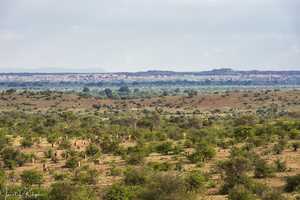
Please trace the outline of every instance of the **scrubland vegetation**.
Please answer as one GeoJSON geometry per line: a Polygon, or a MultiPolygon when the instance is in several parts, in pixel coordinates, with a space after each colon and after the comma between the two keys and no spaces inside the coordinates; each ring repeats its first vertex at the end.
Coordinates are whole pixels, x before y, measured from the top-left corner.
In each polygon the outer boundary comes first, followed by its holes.
{"type": "Polygon", "coordinates": [[[90,90],[86,88],[80,93],[13,91],[2,91],[0,98],[0,191],[0,199],[81,200],[199,200],[203,199],[256,200],[271,200],[300,199],[300,92],[296,90],[267,90],[219,92],[203,94],[192,91],[172,96],[168,93],[158,96],[145,98],[141,97],[111,99],[116,92],[130,93],[129,88],[124,87],[116,91],[104,91],[106,98],[98,98],[90,95],[90,90]]]}

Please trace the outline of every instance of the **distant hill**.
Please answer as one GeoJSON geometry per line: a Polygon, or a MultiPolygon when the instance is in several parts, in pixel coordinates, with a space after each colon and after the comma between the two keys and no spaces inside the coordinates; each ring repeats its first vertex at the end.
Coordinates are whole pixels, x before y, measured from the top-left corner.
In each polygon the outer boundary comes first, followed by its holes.
{"type": "Polygon", "coordinates": [[[295,75],[300,75],[300,70],[298,71],[293,70],[289,71],[270,71],[250,70],[246,71],[240,70],[235,70],[228,68],[223,68],[219,69],[215,69],[207,71],[193,72],[186,72],[166,71],[153,70],[142,72],[126,72],[114,73],[117,74],[124,74],[130,76],[130,75],[135,76],[165,76],[184,75],[207,76],[224,76],[251,75],[288,75],[286,76],[295,75]]]}

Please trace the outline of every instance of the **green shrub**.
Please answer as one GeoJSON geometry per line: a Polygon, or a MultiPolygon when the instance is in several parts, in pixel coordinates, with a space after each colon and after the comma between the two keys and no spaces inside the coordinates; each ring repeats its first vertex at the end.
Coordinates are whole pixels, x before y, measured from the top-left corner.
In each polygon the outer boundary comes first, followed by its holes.
{"type": "Polygon", "coordinates": [[[114,164],[110,169],[110,175],[113,176],[121,176],[122,174],[122,169],[118,167],[117,168],[114,164]]]}
{"type": "Polygon", "coordinates": [[[34,143],[31,137],[26,137],[22,139],[21,142],[21,146],[25,148],[30,147],[34,144],[34,143]]]}
{"type": "Polygon", "coordinates": [[[207,180],[206,178],[201,172],[197,171],[192,171],[194,172],[190,172],[185,178],[186,188],[188,192],[197,192],[202,191],[206,188],[205,187],[207,180]]]}
{"type": "Polygon", "coordinates": [[[282,195],[279,191],[274,191],[272,190],[267,192],[262,196],[262,200],[287,200],[287,198],[282,195]]]}
{"type": "Polygon", "coordinates": [[[70,149],[71,147],[71,142],[69,140],[65,139],[63,139],[59,144],[59,148],[62,149],[70,149]]]}
{"type": "Polygon", "coordinates": [[[97,170],[93,169],[89,169],[88,167],[83,167],[83,168],[76,170],[75,173],[73,180],[73,181],[77,183],[90,185],[98,183],[97,182],[98,178],[98,174],[97,170]]]}
{"type": "Polygon", "coordinates": [[[76,169],[74,168],[78,167],[79,158],[78,158],[74,156],[70,158],[66,161],[65,167],[67,168],[76,169]]]}
{"type": "Polygon", "coordinates": [[[151,178],[145,185],[139,194],[137,199],[142,200],[180,200],[184,199],[186,200],[193,199],[194,196],[190,193],[188,191],[186,187],[186,183],[182,177],[168,173],[161,173],[151,177],[151,178]]]}
{"type": "Polygon", "coordinates": [[[166,155],[171,151],[172,151],[173,147],[172,149],[172,142],[165,142],[158,144],[156,147],[156,151],[159,153],[166,155]]]}
{"type": "Polygon", "coordinates": [[[100,150],[98,146],[94,144],[90,144],[86,149],[86,153],[88,156],[92,156],[99,155],[100,154],[100,150]]]}
{"type": "Polygon", "coordinates": [[[43,177],[42,173],[39,172],[34,170],[25,170],[27,171],[23,171],[21,175],[21,179],[23,184],[28,185],[33,185],[37,184],[38,185],[42,184],[43,180],[43,177]]]}
{"type": "Polygon", "coordinates": [[[300,189],[300,174],[297,174],[297,175],[289,177],[286,178],[286,182],[285,189],[286,192],[292,192],[300,189]]]}
{"type": "Polygon", "coordinates": [[[7,178],[4,170],[0,169],[0,188],[1,188],[5,185],[7,178]]]}
{"type": "Polygon", "coordinates": [[[159,162],[150,162],[149,161],[148,166],[155,171],[167,171],[171,169],[172,165],[168,162],[161,162],[163,163],[159,162]]]}
{"type": "Polygon", "coordinates": [[[64,173],[57,173],[53,175],[55,181],[63,181],[68,178],[68,174],[64,173]]]}
{"type": "Polygon", "coordinates": [[[238,185],[236,186],[229,191],[228,199],[231,200],[257,200],[257,199],[253,193],[247,189],[242,185],[238,185]]]}
{"type": "Polygon", "coordinates": [[[249,185],[251,181],[252,180],[248,177],[247,172],[252,169],[252,163],[249,159],[242,156],[235,156],[226,161],[220,162],[218,165],[219,170],[220,170],[224,180],[224,185],[222,186],[221,193],[226,194],[233,188],[237,185],[249,185]]]}
{"type": "Polygon", "coordinates": [[[262,159],[259,159],[255,161],[254,166],[254,174],[255,178],[262,178],[271,177],[273,175],[274,169],[270,166],[268,165],[266,161],[262,159]]]}
{"type": "Polygon", "coordinates": [[[129,187],[119,184],[115,184],[108,188],[108,189],[105,193],[103,197],[103,200],[133,200],[133,198],[135,195],[134,191],[129,187]]]}
{"type": "Polygon", "coordinates": [[[28,157],[27,155],[23,153],[18,150],[15,150],[15,149],[11,147],[6,147],[8,148],[4,148],[1,152],[1,155],[3,159],[4,163],[5,166],[11,169],[15,168],[17,166],[22,166],[28,161],[28,157]]]}
{"type": "Polygon", "coordinates": [[[96,200],[96,198],[95,193],[91,190],[84,186],[82,186],[72,185],[71,183],[67,182],[59,182],[54,184],[53,184],[50,189],[49,195],[48,196],[49,200],[96,200]]]}
{"type": "Polygon", "coordinates": [[[145,171],[141,170],[142,169],[128,168],[124,173],[124,183],[127,185],[141,185],[145,184],[146,180],[146,175],[145,171]]]}
{"type": "Polygon", "coordinates": [[[50,159],[51,158],[54,156],[54,152],[53,149],[48,149],[45,153],[44,151],[45,157],[50,159]]]}
{"type": "Polygon", "coordinates": [[[278,172],[285,172],[287,169],[286,162],[284,161],[280,161],[282,160],[278,159],[274,161],[274,167],[277,173],[278,172]]]}

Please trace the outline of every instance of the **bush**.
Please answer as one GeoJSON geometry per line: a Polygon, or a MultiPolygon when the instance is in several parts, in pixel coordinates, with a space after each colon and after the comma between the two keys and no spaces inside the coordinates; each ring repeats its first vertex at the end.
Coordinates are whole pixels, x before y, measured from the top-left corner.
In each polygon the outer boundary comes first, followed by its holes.
{"type": "Polygon", "coordinates": [[[156,151],[159,153],[166,155],[171,151],[172,151],[173,147],[172,149],[172,142],[164,142],[162,143],[157,145],[156,147],[156,151]]]}
{"type": "Polygon", "coordinates": [[[188,191],[186,187],[186,184],[183,178],[176,175],[169,174],[163,173],[161,175],[161,173],[154,176],[147,182],[143,188],[144,188],[139,194],[137,199],[142,200],[171,200],[169,199],[175,200],[179,200],[186,199],[184,200],[192,199],[193,196],[188,191]]]}
{"type": "Polygon", "coordinates": [[[282,161],[278,159],[275,161],[274,160],[274,165],[276,172],[285,172],[287,169],[286,162],[284,161],[282,161]]]}
{"type": "Polygon", "coordinates": [[[79,159],[78,158],[73,156],[74,157],[69,158],[66,162],[65,167],[68,168],[74,169],[79,166],[78,165],[79,159]]]}
{"type": "Polygon", "coordinates": [[[252,192],[247,189],[242,185],[238,185],[234,187],[234,188],[230,190],[228,198],[230,200],[255,200],[257,199],[253,193],[252,195],[252,192]]]}
{"type": "Polygon", "coordinates": [[[73,181],[77,183],[90,185],[98,183],[97,182],[98,174],[97,170],[86,168],[88,167],[84,167],[80,169],[75,171],[75,175],[74,176],[73,181]]]}
{"type": "Polygon", "coordinates": [[[297,190],[300,189],[300,174],[297,175],[289,177],[286,178],[286,182],[285,189],[286,192],[292,192],[297,190]]]}
{"type": "Polygon", "coordinates": [[[139,149],[131,152],[130,151],[126,158],[127,163],[132,165],[136,165],[141,164],[144,162],[144,157],[145,159],[146,153],[142,150],[139,149]]]}
{"type": "Polygon", "coordinates": [[[101,149],[103,152],[104,153],[112,153],[116,152],[119,148],[119,144],[118,142],[107,137],[106,137],[102,139],[100,145],[101,149]]]}
{"type": "Polygon", "coordinates": [[[33,185],[38,184],[36,185],[41,185],[43,181],[43,176],[40,172],[33,170],[26,170],[28,171],[23,171],[23,173],[21,175],[21,179],[23,184],[28,185],[33,185]]]}
{"type": "Polygon", "coordinates": [[[252,169],[252,164],[250,160],[249,159],[242,156],[235,156],[228,160],[220,163],[219,164],[218,166],[224,178],[224,184],[222,188],[221,193],[222,193],[226,194],[237,185],[249,185],[251,181],[247,175],[247,172],[252,169]]]}
{"type": "Polygon", "coordinates": [[[21,146],[25,148],[27,147],[31,147],[34,143],[31,137],[26,137],[22,139],[21,142],[21,146]]]}
{"type": "Polygon", "coordinates": [[[256,160],[254,164],[255,166],[254,170],[254,174],[255,178],[263,178],[270,177],[272,176],[274,171],[272,167],[268,165],[266,161],[262,159],[257,159],[259,160],[256,160]]]}
{"type": "Polygon", "coordinates": [[[6,176],[5,171],[1,169],[0,172],[0,188],[1,188],[5,185],[6,181],[6,176]]]}
{"type": "Polygon", "coordinates": [[[276,191],[271,191],[267,192],[267,193],[263,195],[262,200],[287,200],[280,192],[276,191]]]}
{"type": "Polygon", "coordinates": [[[86,149],[86,153],[88,156],[92,156],[99,155],[100,154],[100,150],[97,145],[93,144],[90,144],[86,149]]]}
{"type": "Polygon", "coordinates": [[[23,166],[26,162],[28,160],[28,156],[27,156],[23,153],[18,150],[13,149],[15,148],[8,147],[4,149],[3,149],[1,153],[2,159],[3,157],[4,165],[7,167],[11,169],[15,168],[18,164],[18,166],[23,166]]]}
{"type": "Polygon", "coordinates": [[[155,171],[166,171],[170,170],[172,166],[171,163],[167,162],[161,162],[163,163],[159,162],[149,162],[148,165],[150,167],[155,171]]]}
{"type": "Polygon", "coordinates": [[[127,185],[141,185],[145,184],[146,180],[146,175],[145,171],[138,169],[130,168],[126,170],[124,174],[124,183],[127,185]]]}
{"type": "Polygon", "coordinates": [[[59,147],[61,149],[70,149],[71,147],[71,142],[69,140],[65,139],[64,139],[60,142],[59,147]]]}
{"type": "Polygon", "coordinates": [[[105,193],[103,197],[103,200],[132,200],[135,195],[135,193],[130,189],[131,188],[120,184],[116,184],[114,185],[113,185],[109,188],[108,189],[105,193]]]}
{"type": "Polygon", "coordinates": [[[201,173],[197,171],[192,171],[194,172],[189,173],[185,178],[186,187],[188,192],[194,192],[203,191],[205,189],[205,185],[207,180],[205,176],[201,173]]]}
{"type": "Polygon", "coordinates": [[[96,200],[96,198],[94,192],[84,186],[77,186],[67,182],[60,182],[52,185],[48,197],[49,195],[49,200],[96,200]]]}
{"type": "Polygon", "coordinates": [[[273,151],[277,154],[281,154],[287,145],[287,141],[285,139],[281,139],[278,143],[273,146],[273,151]]]}

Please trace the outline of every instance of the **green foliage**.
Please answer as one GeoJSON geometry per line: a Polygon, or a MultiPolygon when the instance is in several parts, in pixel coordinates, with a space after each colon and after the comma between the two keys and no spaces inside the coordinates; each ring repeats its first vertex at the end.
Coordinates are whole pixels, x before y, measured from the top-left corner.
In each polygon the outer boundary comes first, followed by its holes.
{"type": "Polygon", "coordinates": [[[236,186],[230,190],[228,198],[230,200],[255,200],[257,199],[254,194],[242,185],[238,185],[236,186]]]}
{"type": "Polygon", "coordinates": [[[188,156],[188,158],[191,162],[195,163],[200,162],[204,162],[211,159],[215,156],[216,152],[213,146],[212,146],[205,142],[202,142],[198,144],[197,145],[195,152],[188,156]]]}
{"type": "Polygon", "coordinates": [[[21,179],[23,184],[28,185],[41,185],[43,182],[43,177],[42,173],[39,172],[34,170],[25,170],[27,171],[23,171],[21,175],[21,179]]]}
{"type": "Polygon", "coordinates": [[[145,185],[138,195],[137,199],[142,200],[171,200],[193,199],[192,193],[188,193],[188,191],[186,187],[186,184],[183,178],[175,175],[167,174],[158,174],[154,176],[145,184],[145,185]]]}
{"type": "Polygon", "coordinates": [[[97,184],[98,174],[97,170],[88,168],[89,167],[82,167],[82,168],[75,171],[75,175],[74,176],[73,181],[77,183],[89,185],[97,184]]]}
{"type": "Polygon", "coordinates": [[[271,177],[273,174],[274,173],[274,169],[272,167],[268,165],[266,161],[262,159],[257,159],[254,163],[254,174],[255,178],[262,178],[271,177]]]}
{"type": "Polygon", "coordinates": [[[62,149],[70,149],[71,148],[71,144],[69,140],[68,139],[64,139],[60,141],[62,142],[59,143],[59,148],[62,149]]]}
{"type": "Polygon", "coordinates": [[[249,184],[250,180],[248,176],[247,177],[247,172],[252,169],[252,163],[249,159],[242,156],[235,156],[230,159],[226,161],[219,163],[219,168],[223,174],[224,178],[224,184],[221,192],[226,194],[227,193],[233,188],[237,185],[245,185],[249,184]]]}
{"type": "Polygon", "coordinates": [[[31,147],[34,143],[31,137],[26,137],[22,139],[21,142],[21,146],[25,148],[31,147]]]}
{"type": "Polygon", "coordinates": [[[100,152],[100,148],[96,145],[94,144],[90,144],[86,149],[86,154],[89,156],[94,156],[99,155],[101,151],[100,152]]]}
{"type": "Polygon", "coordinates": [[[53,184],[50,189],[49,196],[49,200],[96,200],[96,197],[94,192],[87,187],[85,186],[72,185],[71,183],[67,182],[59,182],[54,184],[53,184]]]}
{"type": "Polygon", "coordinates": [[[188,192],[196,192],[203,191],[205,189],[207,181],[206,177],[200,172],[198,171],[192,171],[194,172],[190,172],[185,178],[186,188],[188,192]]]}
{"type": "Polygon", "coordinates": [[[1,152],[1,155],[3,159],[4,163],[5,166],[11,169],[15,168],[17,166],[23,166],[26,162],[28,160],[28,156],[18,150],[15,150],[15,149],[11,147],[6,147],[8,148],[4,148],[1,152]]]}
{"type": "Polygon", "coordinates": [[[67,168],[76,169],[74,168],[78,167],[79,158],[75,156],[73,156],[67,160],[65,166],[67,168]]]}
{"type": "Polygon", "coordinates": [[[278,172],[285,172],[287,169],[286,162],[284,161],[280,161],[282,160],[278,159],[274,161],[275,171],[278,172]]]}
{"type": "Polygon", "coordinates": [[[119,143],[116,139],[108,137],[109,136],[105,136],[105,137],[101,139],[101,141],[100,146],[103,153],[112,153],[116,152],[119,148],[119,143]]]}
{"type": "Polygon", "coordinates": [[[145,184],[147,177],[146,172],[144,170],[135,168],[128,168],[124,173],[124,183],[127,185],[141,185],[145,184]]]}
{"type": "Polygon", "coordinates": [[[286,182],[285,189],[286,192],[291,192],[296,191],[300,189],[300,174],[297,174],[297,175],[289,177],[286,178],[286,182]]]}
{"type": "Polygon", "coordinates": [[[133,198],[135,195],[134,191],[130,188],[130,187],[119,184],[115,184],[109,188],[105,193],[103,197],[103,200],[133,200],[133,198]]]}
{"type": "Polygon", "coordinates": [[[1,169],[0,172],[0,188],[2,188],[5,184],[7,180],[7,178],[4,170],[1,169]]]}
{"type": "Polygon", "coordinates": [[[169,152],[171,152],[173,148],[172,146],[172,142],[166,141],[168,142],[163,142],[157,145],[155,149],[156,149],[157,152],[165,155],[169,154],[169,152]]]}

